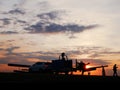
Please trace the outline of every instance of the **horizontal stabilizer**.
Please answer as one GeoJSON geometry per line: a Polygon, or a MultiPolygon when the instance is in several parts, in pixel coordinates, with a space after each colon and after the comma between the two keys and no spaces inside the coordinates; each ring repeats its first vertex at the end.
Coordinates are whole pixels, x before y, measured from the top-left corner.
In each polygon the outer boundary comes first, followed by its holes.
{"type": "Polygon", "coordinates": [[[8,63],[8,66],[12,66],[19,67],[30,67],[32,65],[28,65],[18,64],[8,63]]]}

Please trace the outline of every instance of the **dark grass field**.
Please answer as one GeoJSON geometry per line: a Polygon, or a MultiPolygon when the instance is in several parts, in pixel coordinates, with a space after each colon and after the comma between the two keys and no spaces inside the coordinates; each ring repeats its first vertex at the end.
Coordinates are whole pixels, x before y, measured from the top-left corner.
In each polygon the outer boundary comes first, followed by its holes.
{"type": "Polygon", "coordinates": [[[82,87],[81,86],[89,87],[93,86],[100,85],[99,89],[100,88],[102,88],[102,86],[106,86],[106,85],[110,86],[111,85],[115,85],[115,84],[120,86],[120,78],[119,76],[115,77],[111,76],[94,76],[90,75],[92,76],[84,75],[85,76],[77,75],[67,75],[61,74],[57,75],[53,74],[48,74],[32,73],[0,73],[0,84],[4,86],[5,84],[7,88],[7,85],[9,85],[13,87],[15,87],[17,85],[23,86],[24,85],[28,85],[30,87],[33,85],[37,85],[37,87],[45,86],[45,84],[47,88],[47,85],[55,86],[59,85],[60,87],[59,87],[60,89],[63,85],[65,86],[69,86],[69,87],[74,85],[82,87]]]}

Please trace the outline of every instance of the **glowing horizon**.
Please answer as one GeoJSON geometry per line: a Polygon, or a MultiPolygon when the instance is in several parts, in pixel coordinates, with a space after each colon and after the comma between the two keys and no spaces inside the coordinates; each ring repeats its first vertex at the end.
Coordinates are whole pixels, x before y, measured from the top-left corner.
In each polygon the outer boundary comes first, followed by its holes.
{"type": "MultiPolygon", "coordinates": [[[[60,0],[59,3],[55,0],[35,0],[37,1],[31,0],[0,0],[0,29],[1,27],[0,34],[1,38],[0,39],[0,64],[14,63],[27,64],[32,64],[35,62],[43,60],[44,61],[49,61],[54,59],[58,59],[60,53],[64,52],[68,55],[69,59],[74,59],[82,60],[86,62],[90,62],[93,66],[102,65],[109,65],[110,73],[112,73],[112,65],[117,64],[120,66],[120,40],[119,42],[120,34],[119,36],[120,30],[119,31],[120,25],[119,26],[120,10],[119,12],[120,4],[120,0],[93,0],[90,2],[87,0],[60,0]]],[[[4,69],[3,65],[0,67],[4,69]]],[[[3,71],[5,70],[0,70],[3,71]]]]}

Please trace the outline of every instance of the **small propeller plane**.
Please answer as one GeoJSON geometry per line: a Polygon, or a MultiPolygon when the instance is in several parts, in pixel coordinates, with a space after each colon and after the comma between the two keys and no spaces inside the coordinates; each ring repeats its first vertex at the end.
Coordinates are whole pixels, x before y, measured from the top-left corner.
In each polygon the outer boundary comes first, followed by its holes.
{"type": "Polygon", "coordinates": [[[104,65],[96,66],[92,66],[88,68],[86,66],[89,64],[91,63],[89,63],[85,64],[83,61],[79,62],[76,60],[76,70],[78,70],[83,73],[81,74],[84,75],[84,72],[88,72],[89,75],[90,73],[90,71],[96,70],[98,68],[102,68],[102,76],[105,76],[105,68],[103,67],[108,67],[108,65],[104,65]]]}

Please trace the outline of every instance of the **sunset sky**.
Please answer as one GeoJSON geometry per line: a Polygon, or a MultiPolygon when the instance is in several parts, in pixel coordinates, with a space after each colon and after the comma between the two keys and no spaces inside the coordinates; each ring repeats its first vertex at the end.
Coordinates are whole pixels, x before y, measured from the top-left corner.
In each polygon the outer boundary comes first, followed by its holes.
{"type": "MultiPolygon", "coordinates": [[[[58,0],[60,1],[54,0],[0,0],[0,65],[0,71],[6,71],[11,68],[4,65],[10,63],[28,64],[32,64],[38,61],[47,61],[51,60],[58,59],[60,53],[65,52],[69,59],[81,61],[82,59],[85,63],[90,62],[90,65],[94,66],[105,65],[109,65],[106,67],[108,75],[112,75],[112,67],[116,62],[120,70],[120,12],[120,0],[63,0],[58,0]]],[[[99,70],[94,71],[98,72],[99,70]]]]}

